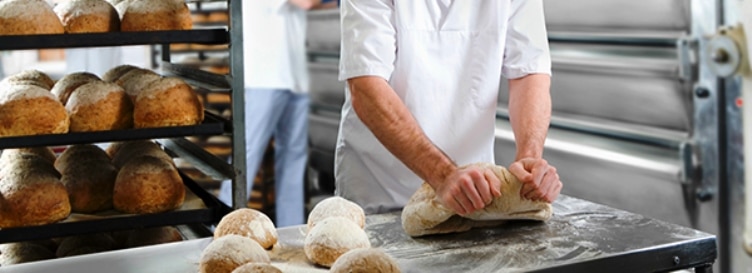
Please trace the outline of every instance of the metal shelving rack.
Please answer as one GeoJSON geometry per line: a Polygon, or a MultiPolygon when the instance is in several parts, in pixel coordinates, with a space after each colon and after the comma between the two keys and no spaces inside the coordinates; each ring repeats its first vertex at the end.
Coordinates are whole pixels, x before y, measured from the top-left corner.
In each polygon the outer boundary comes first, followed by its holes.
{"type": "MultiPolygon", "coordinates": [[[[105,142],[141,139],[155,139],[168,150],[193,164],[196,168],[211,176],[233,180],[234,208],[243,207],[246,189],[245,176],[245,157],[243,93],[242,0],[220,0],[228,1],[231,13],[231,21],[228,28],[200,29],[177,31],[129,32],[9,36],[0,36],[0,50],[120,46],[133,45],[162,45],[168,49],[163,55],[165,73],[183,77],[190,83],[216,89],[241,90],[232,93],[233,117],[231,122],[207,113],[206,119],[202,124],[191,126],[123,130],[85,133],[76,133],[0,138],[0,149],[23,147],[105,142]],[[169,63],[169,45],[174,43],[231,44],[230,56],[232,68],[230,75],[218,75],[201,71],[185,70],[169,63]],[[228,164],[182,137],[186,136],[231,134],[233,138],[233,164],[228,164]]],[[[189,178],[183,175],[185,186],[203,201],[206,208],[174,211],[147,215],[121,215],[99,219],[63,222],[39,226],[0,229],[0,243],[22,241],[90,233],[160,226],[190,224],[209,224],[217,222],[232,209],[225,205],[189,178]]]]}

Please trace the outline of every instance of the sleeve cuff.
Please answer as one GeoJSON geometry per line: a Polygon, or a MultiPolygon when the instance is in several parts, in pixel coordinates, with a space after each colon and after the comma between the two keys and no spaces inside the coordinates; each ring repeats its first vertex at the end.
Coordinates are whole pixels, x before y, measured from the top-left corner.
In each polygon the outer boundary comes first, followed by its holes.
{"type": "Polygon", "coordinates": [[[364,76],[377,76],[389,81],[393,70],[391,67],[383,65],[367,67],[352,68],[344,67],[340,69],[339,81],[345,81],[352,78],[364,76]]]}

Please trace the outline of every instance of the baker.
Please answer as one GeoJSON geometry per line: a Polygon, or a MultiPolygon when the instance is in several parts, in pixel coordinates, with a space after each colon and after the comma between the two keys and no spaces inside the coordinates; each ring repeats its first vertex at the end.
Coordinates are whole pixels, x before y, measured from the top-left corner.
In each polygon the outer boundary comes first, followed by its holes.
{"type": "Polygon", "coordinates": [[[494,128],[500,75],[509,79],[509,114],[516,141],[516,157],[508,169],[525,184],[520,193],[525,198],[550,202],[556,199],[562,187],[557,170],[543,159],[543,148],[551,116],[550,82],[551,66],[541,0],[456,1],[452,0],[346,0],[341,4],[342,42],[339,79],[348,81],[336,149],[335,170],[337,194],[358,203],[370,214],[401,208],[424,180],[433,187],[441,203],[462,215],[482,208],[494,198],[500,196],[498,179],[488,170],[478,167],[458,168],[463,165],[478,162],[494,162],[494,128]]]}

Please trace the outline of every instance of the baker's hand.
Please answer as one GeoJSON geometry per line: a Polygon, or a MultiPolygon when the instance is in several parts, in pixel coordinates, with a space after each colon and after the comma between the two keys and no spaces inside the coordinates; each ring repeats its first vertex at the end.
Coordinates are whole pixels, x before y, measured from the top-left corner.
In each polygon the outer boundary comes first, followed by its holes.
{"type": "Polygon", "coordinates": [[[523,184],[520,194],[524,198],[532,200],[539,200],[551,203],[557,198],[563,186],[558,175],[556,168],[548,164],[546,160],[542,159],[528,158],[524,158],[513,163],[509,168],[510,172],[518,178],[523,184]]]}
{"type": "Polygon", "coordinates": [[[476,166],[469,166],[464,168],[459,168],[448,176],[435,190],[437,196],[440,202],[460,215],[466,215],[483,208],[492,202],[494,198],[501,195],[500,190],[501,183],[497,177],[491,170],[476,166]]]}

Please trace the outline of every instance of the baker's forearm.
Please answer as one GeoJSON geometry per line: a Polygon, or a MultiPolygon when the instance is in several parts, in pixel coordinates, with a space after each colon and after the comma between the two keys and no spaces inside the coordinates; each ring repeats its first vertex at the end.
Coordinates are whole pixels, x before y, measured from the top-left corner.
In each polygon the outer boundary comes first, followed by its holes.
{"type": "Polygon", "coordinates": [[[348,80],[351,93],[351,103],[358,116],[384,146],[410,169],[434,187],[436,183],[440,183],[456,169],[455,164],[438,148],[429,140],[404,104],[385,80],[379,77],[372,77],[360,77],[348,80]]]}
{"type": "Polygon", "coordinates": [[[516,145],[516,160],[524,158],[542,158],[543,148],[548,129],[550,123],[551,109],[550,84],[550,76],[543,74],[533,74],[519,79],[509,80],[509,111],[510,121],[514,132],[516,145]]]}

